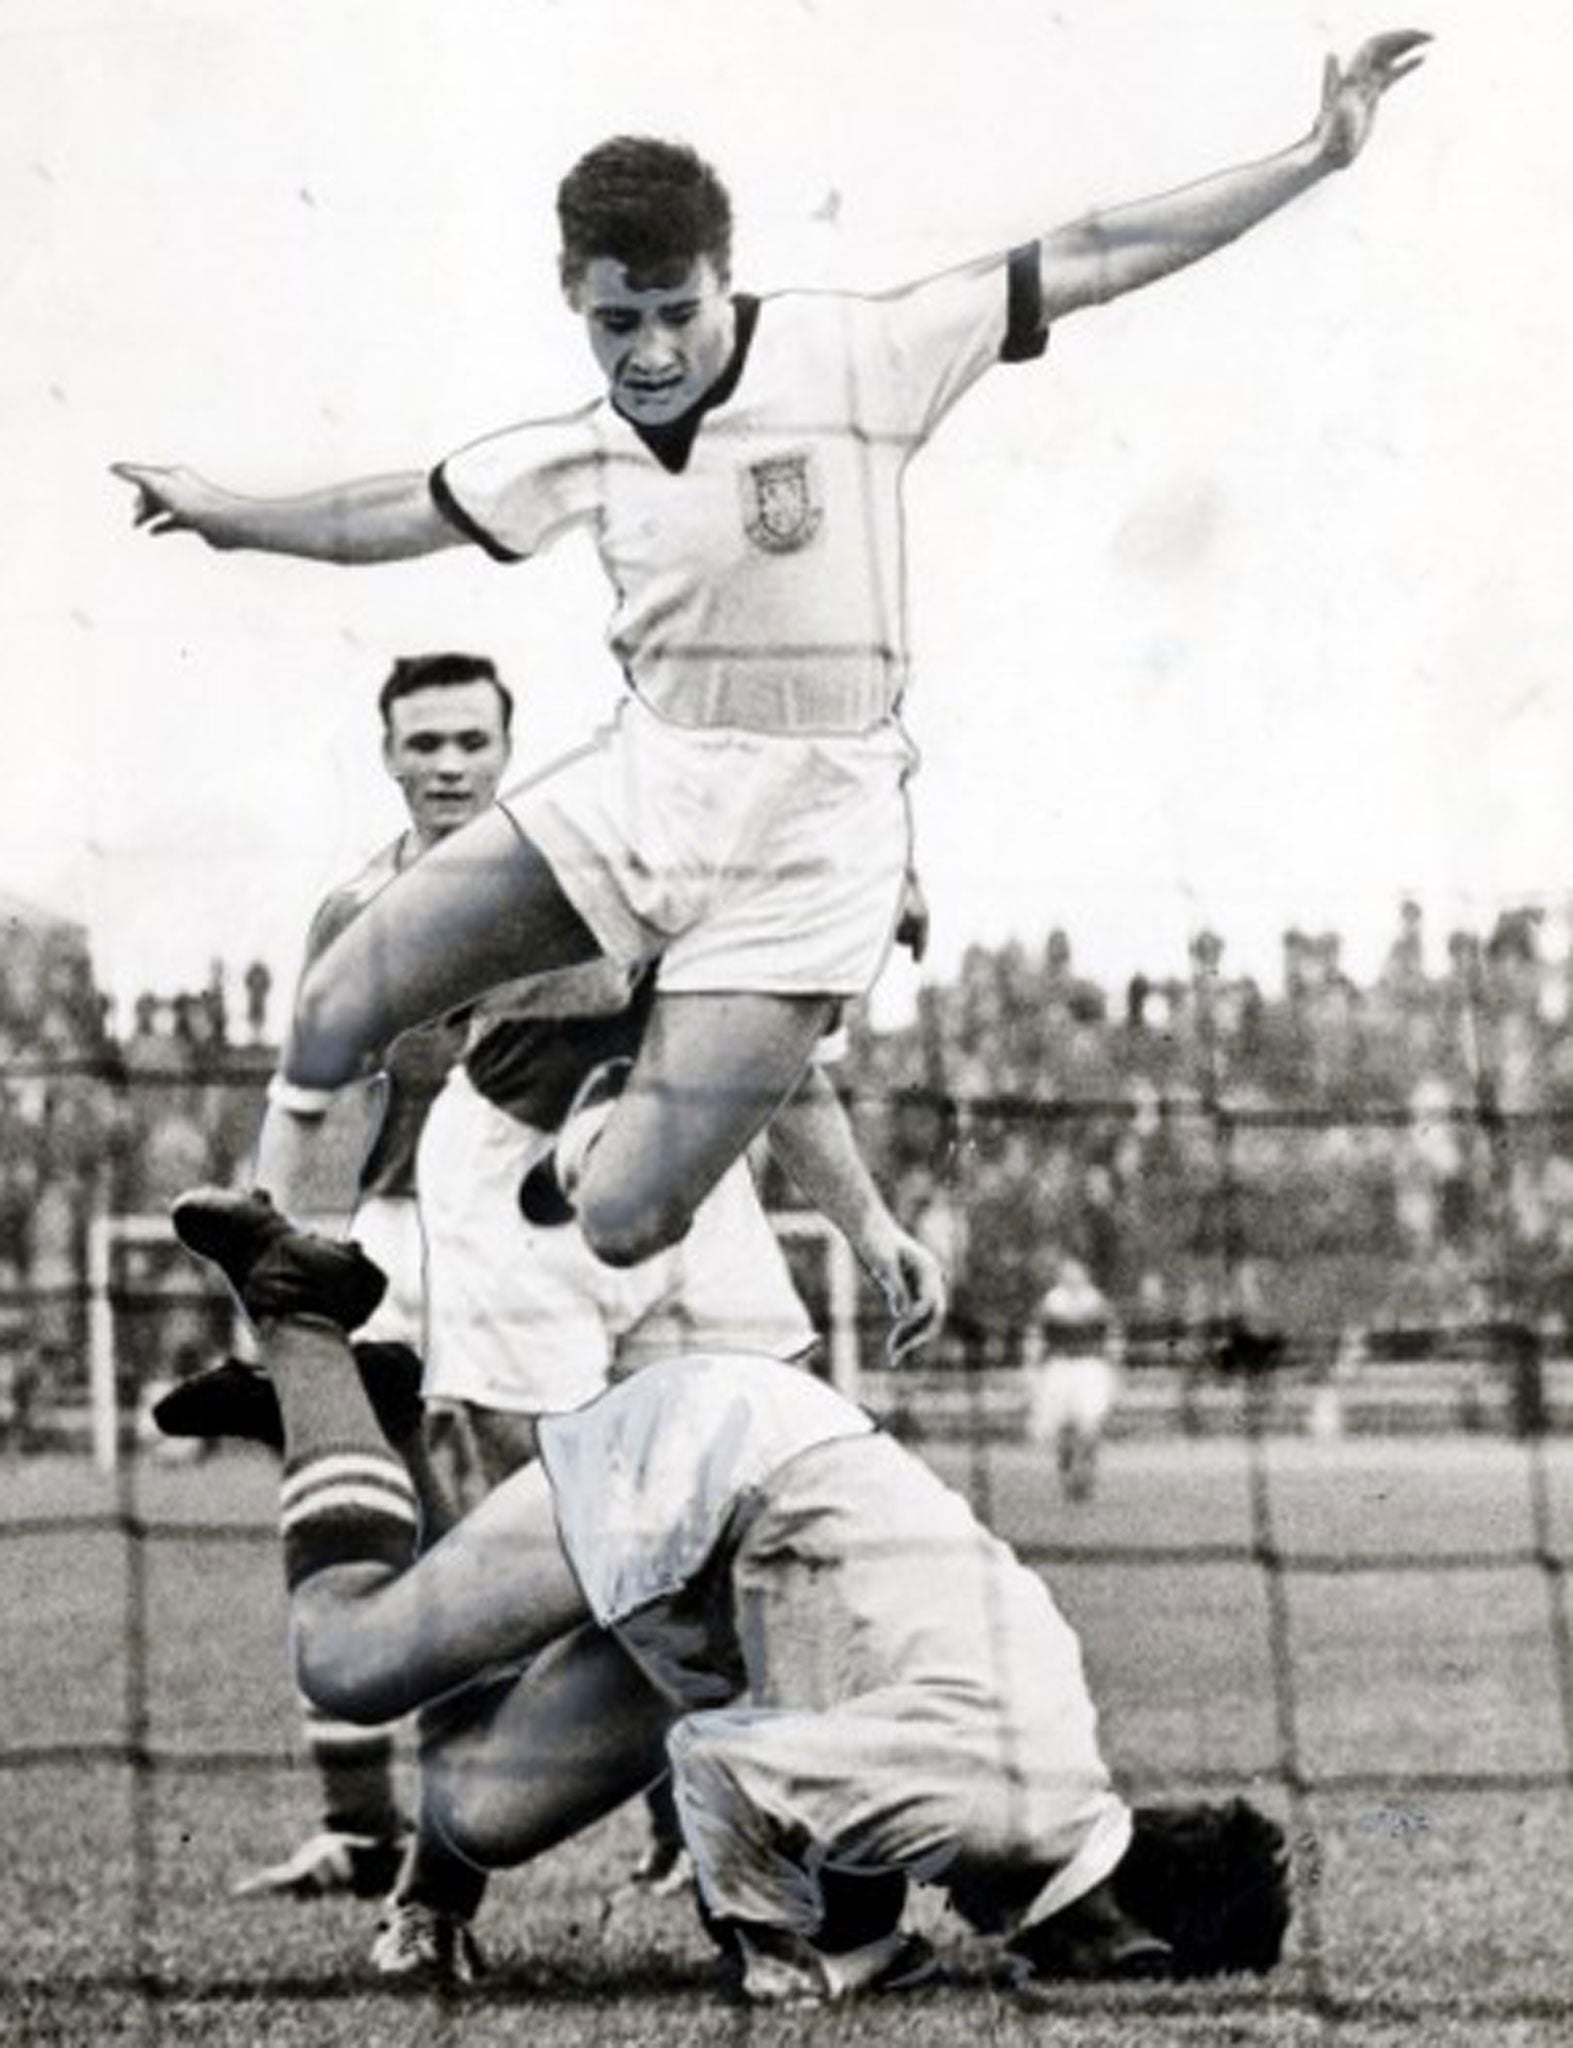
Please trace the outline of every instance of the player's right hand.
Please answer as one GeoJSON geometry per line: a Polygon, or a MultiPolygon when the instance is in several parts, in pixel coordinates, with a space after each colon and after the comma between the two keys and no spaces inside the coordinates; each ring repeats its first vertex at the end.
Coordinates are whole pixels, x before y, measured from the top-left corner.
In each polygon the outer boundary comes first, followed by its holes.
{"type": "Polygon", "coordinates": [[[886,1363],[893,1368],[908,1362],[939,1332],[948,1309],[948,1280],[942,1263],[929,1248],[906,1231],[897,1231],[889,1259],[875,1276],[884,1296],[891,1321],[886,1342],[886,1363]]]}
{"type": "Polygon", "coordinates": [[[1368,38],[1346,66],[1330,55],[1324,66],[1322,102],[1313,134],[1319,153],[1330,166],[1344,168],[1358,155],[1370,133],[1380,99],[1391,86],[1422,64],[1424,46],[1433,39],[1426,31],[1398,30],[1368,38]]]}
{"type": "Polygon", "coordinates": [[[155,535],[190,531],[216,549],[234,545],[219,519],[224,494],[185,466],[156,466],[125,462],[111,464],[111,473],[131,485],[136,495],[133,523],[155,535]]]}

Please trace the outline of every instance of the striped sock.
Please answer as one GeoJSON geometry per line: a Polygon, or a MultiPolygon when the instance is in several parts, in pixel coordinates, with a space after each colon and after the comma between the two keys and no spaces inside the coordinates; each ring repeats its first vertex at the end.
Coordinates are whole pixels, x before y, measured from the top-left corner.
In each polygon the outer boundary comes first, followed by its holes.
{"type": "Polygon", "coordinates": [[[398,1836],[403,1824],[394,1784],[395,1735],[390,1727],[365,1727],[333,1718],[301,1695],[302,1736],[317,1771],[324,1801],[324,1826],[331,1831],[387,1838],[398,1836]]]}
{"type": "Polygon", "coordinates": [[[280,1494],[280,1518],[287,1586],[293,1591],[306,1579],[330,1565],[379,1561],[398,1571],[413,1562],[419,1530],[415,1492],[402,1462],[389,1451],[362,1444],[316,1445],[309,1454],[286,1461],[280,1494]]]}

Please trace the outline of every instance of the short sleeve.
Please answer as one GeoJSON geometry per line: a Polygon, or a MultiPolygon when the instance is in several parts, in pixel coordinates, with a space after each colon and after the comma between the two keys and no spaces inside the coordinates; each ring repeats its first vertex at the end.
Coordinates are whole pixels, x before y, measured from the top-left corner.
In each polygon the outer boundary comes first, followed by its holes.
{"type": "Polygon", "coordinates": [[[867,302],[874,315],[880,353],[879,371],[904,429],[926,435],[974,383],[995,364],[1028,361],[1040,356],[1047,344],[1038,245],[1033,243],[983,259],[867,302]]]}
{"type": "Polygon", "coordinates": [[[595,517],[598,500],[599,446],[595,423],[596,405],[575,414],[508,428],[466,446],[445,459],[430,475],[433,499],[449,522],[498,560],[520,561],[548,546],[564,532],[595,517]]]}
{"type": "Polygon", "coordinates": [[[404,839],[402,834],[377,852],[354,878],[332,891],[319,905],[310,925],[303,950],[303,966],[310,967],[331,946],[368,904],[394,877],[400,869],[404,839]]]}

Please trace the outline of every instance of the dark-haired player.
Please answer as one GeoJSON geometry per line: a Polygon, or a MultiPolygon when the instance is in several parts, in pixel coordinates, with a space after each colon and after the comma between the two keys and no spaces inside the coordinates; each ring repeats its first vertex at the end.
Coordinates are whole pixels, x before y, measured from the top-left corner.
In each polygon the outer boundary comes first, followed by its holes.
{"type": "Polygon", "coordinates": [[[298,1100],[341,1087],[403,1030],[513,977],[604,955],[660,963],[657,1001],[633,1076],[579,1182],[577,1206],[589,1243],[605,1261],[631,1265],[680,1238],[699,1203],[798,1079],[835,1003],[870,986],[890,943],[908,850],[906,783],[915,759],[899,718],[907,677],[902,483],[907,465],[958,399],[994,364],[1039,355],[1053,321],[1151,283],[1231,242],[1358,155],[1384,92],[1418,63],[1423,34],[1399,31],[1369,40],[1346,67],[1330,59],[1311,131],[1287,149],[1168,194],[1091,215],[1014,249],[878,297],[799,291],[758,299],[731,291],[731,206],[716,174],[687,148],[622,137],[589,152],[560,188],[561,281],[605,380],[603,395],[572,413],[503,430],[426,469],[360,480],[286,499],[243,498],[184,470],[121,465],[153,532],[193,531],[218,548],[254,548],[344,563],[403,560],[469,541],[507,562],[531,557],[573,531],[593,540],[617,596],[610,643],[630,686],[614,725],[591,746],[531,782],[392,885],[305,977],[285,1061],[298,1100]]]}

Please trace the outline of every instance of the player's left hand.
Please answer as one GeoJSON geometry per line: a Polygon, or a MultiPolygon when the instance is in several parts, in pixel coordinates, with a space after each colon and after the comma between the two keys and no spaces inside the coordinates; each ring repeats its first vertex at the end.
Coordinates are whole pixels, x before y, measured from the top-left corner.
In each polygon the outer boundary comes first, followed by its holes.
{"type": "Polygon", "coordinates": [[[1422,64],[1422,47],[1433,39],[1426,31],[1406,30],[1383,33],[1364,42],[1346,67],[1329,55],[1324,68],[1322,102],[1312,136],[1320,156],[1330,167],[1343,168],[1352,162],[1364,145],[1373,126],[1378,101],[1391,86],[1422,64]]]}
{"type": "Polygon", "coordinates": [[[948,1283],[943,1266],[933,1252],[906,1231],[897,1231],[887,1254],[872,1274],[884,1297],[892,1323],[886,1339],[886,1363],[893,1367],[904,1364],[939,1332],[948,1307],[948,1283]]]}

